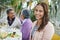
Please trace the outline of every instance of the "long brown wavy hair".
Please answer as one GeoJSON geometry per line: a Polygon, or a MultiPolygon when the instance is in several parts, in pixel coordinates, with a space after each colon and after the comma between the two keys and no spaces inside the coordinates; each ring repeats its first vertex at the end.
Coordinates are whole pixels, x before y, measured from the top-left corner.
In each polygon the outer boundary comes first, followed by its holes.
{"type": "MultiPolygon", "coordinates": [[[[38,31],[43,30],[41,29],[45,29],[44,28],[47,24],[49,20],[48,13],[48,5],[46,3],[42,2],[40,3],[38,3],[35,7],[39,5],[43,7],[44,13],[44,15],[42,19],[42,24],[41,22],[39,29],[38,27],[38,31]]],[[[34,7],[34,9],[35,9],[35,8],[34,7]]]]}

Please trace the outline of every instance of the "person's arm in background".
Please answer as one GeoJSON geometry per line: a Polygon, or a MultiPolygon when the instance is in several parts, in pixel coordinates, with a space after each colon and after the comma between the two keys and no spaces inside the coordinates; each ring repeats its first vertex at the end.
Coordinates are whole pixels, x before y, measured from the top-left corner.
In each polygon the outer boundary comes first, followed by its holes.
{"type": "Polygon", "coordinates": [[[43,35],[42,40],[51,40],[54,34],[54,27],[50,22],[45,28],[43,35]]]}
{"type": "Polygon", "coordinates": [[[18,29],[21,29],[21,25],[22,25],[20,20],[17,18],[18,25],[18,29]]]}

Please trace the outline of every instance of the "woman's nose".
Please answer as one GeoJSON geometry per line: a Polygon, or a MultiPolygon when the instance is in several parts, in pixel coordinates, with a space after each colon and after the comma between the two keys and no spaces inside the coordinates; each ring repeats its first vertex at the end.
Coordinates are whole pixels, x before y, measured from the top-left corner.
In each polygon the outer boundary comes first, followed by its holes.
{"type": "Polygon", "coordinates": [[[39,14],[41,12],[37,11],[36,14],[39,14]]]}

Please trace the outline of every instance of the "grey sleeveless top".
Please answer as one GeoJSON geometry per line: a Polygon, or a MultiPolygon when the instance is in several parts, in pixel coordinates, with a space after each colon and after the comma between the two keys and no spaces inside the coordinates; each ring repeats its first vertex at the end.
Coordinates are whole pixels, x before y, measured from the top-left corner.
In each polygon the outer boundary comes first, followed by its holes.
{"type": "Polygon", "coordinates": [[[38,26],[36,26],[32,29],[31,36],[33,36],[34,32],[38,30],[38,26]]]}

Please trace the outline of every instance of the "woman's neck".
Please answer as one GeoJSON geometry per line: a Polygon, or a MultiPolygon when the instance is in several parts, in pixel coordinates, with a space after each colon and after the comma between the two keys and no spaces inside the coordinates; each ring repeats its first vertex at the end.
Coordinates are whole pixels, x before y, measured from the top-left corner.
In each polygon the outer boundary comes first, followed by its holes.
{"type": "Polygon", "coordinates": [[[37,24],[35,24],[39,27],[41,25],[42,21],[42,19],[38,19],[40,20],[37,20],[37,24]]]}

